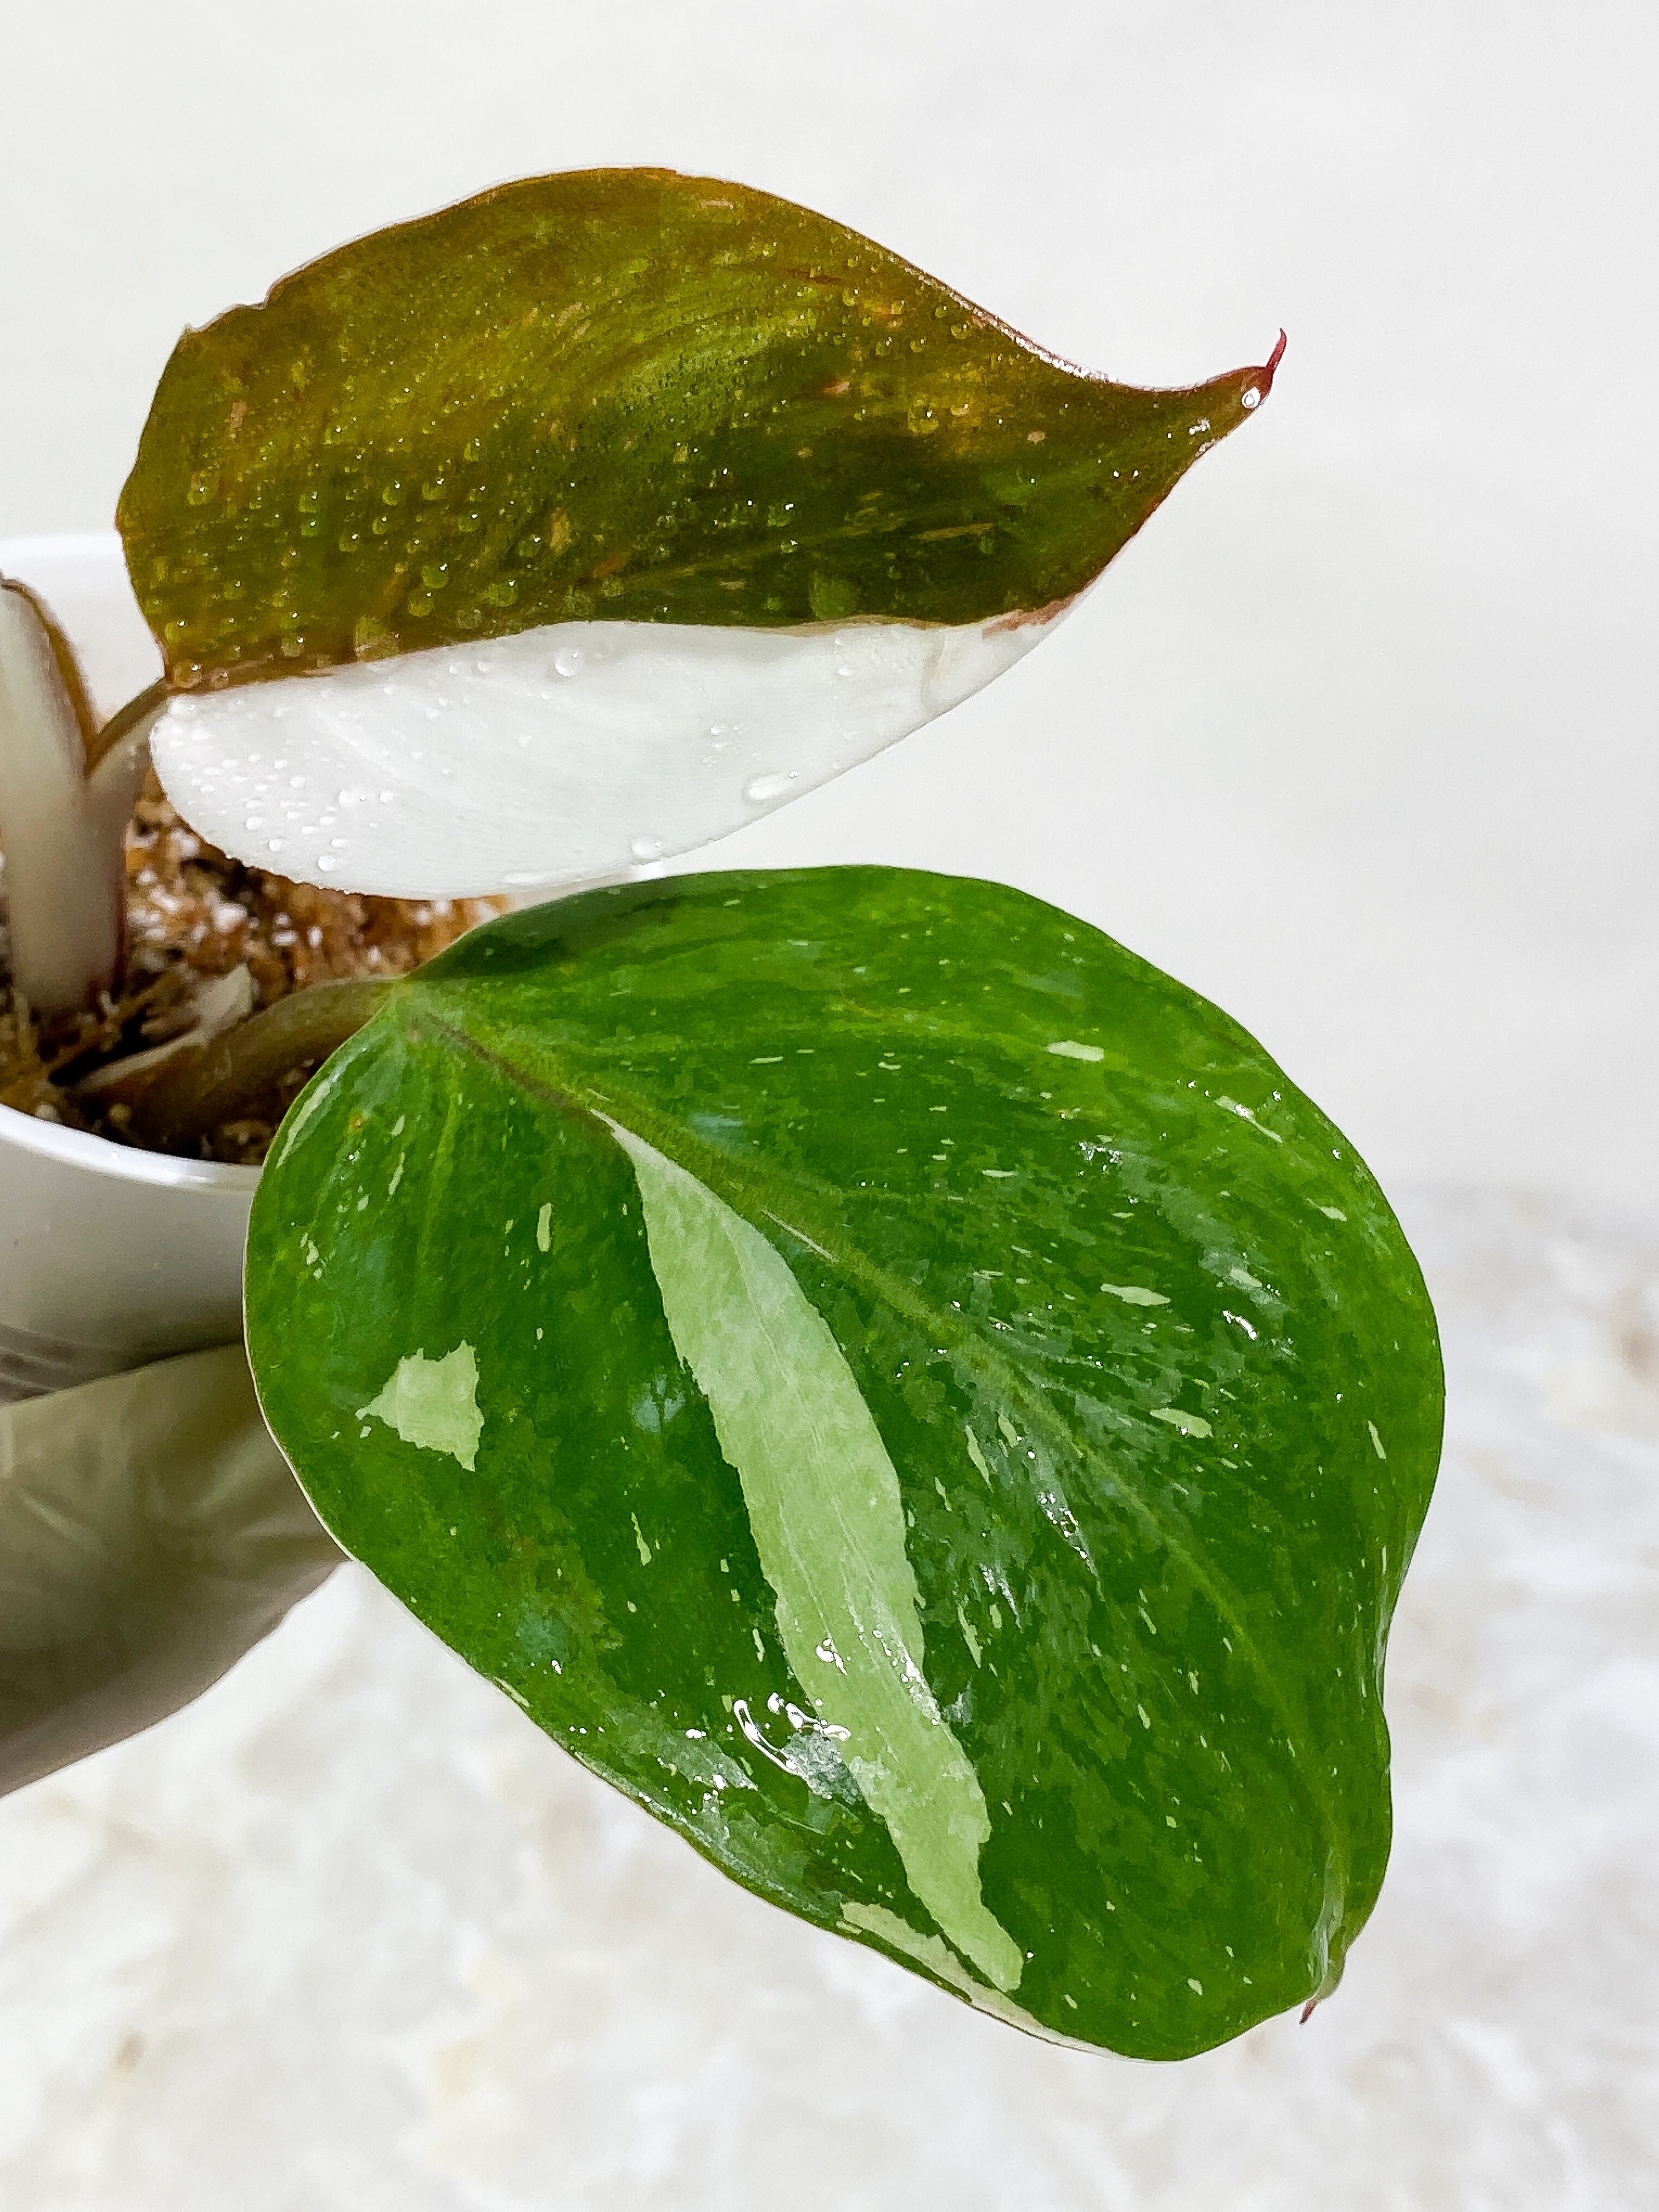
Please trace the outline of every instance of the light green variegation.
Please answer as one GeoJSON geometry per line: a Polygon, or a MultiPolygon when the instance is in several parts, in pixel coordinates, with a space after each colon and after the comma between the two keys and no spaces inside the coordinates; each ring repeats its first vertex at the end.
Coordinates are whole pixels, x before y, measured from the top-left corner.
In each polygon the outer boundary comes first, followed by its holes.
{"type": "Polygon", "coordinates": [[[772,1243],[695,1178],[619,1125],[615,1133],[639,1176],[651,1256],[673,1341],[706,1396],[724,1456],[739,1475],[763,1571],[776,1595],[778,1631],[793,1672],[811,1694],[813,1720],[787,1764],[826,1793],[842,1762],[896,1844],[910,1887],[954,1945],[1003,1990],[1017,1986],[1023,1966],[1018,1948],[983,1905],[977,1857],[991,1826],[977,1778],[938,1709],[923,1670],[923,1636],[897,1477],[858,1385],[828,1328],[772,1243]]]}
{"type": "Polygon", "coordinates": [[[256,1200],[249,1241],[249,1341],[266,1417],[338,1540],[552,1735],[754,1890],[1030,2029],[1148,2057],[1183,2056],[1333,1986],[1381,1883],[1389,1828],[1381,1671],[1389,1620],[1431,1484],[1440,1437],[1440,1374],[1432,1313],[1397,1224],[1343,1138],[1227,1018],[1081,923],[1006,889],[879,869],[711,876],[578,897],[493,923],[389,993],[289,1115],[256,1200]]]}

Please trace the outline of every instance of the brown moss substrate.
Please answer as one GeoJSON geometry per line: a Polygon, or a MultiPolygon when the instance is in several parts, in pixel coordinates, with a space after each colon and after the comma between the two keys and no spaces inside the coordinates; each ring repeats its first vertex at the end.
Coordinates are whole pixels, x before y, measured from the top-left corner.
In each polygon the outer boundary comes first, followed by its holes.
{"type": "MultiPolygon", "coordinates": [[[[34,1018],[11,988],[0,900],[0,1103],[31,1115],[127,1142],[143,1074],[107,1089],[85,1087],[96,1073],[189,1033],[197,1024],[197,986],[246,967],[255,1012],[309,985],[331,980],[404,975],[502,908],[502,901],[396,900],[319,889],[244,866],[204,843],[185,825],[152,776],[139,800],[127,838],[128,943],[126,969],[118,994],[106,995],[94,1010],[34,1018]]],[[[279,1121],[316,1064],[302,1061],[197,1146],[204,1158],[249,1164],[262,1162],[279,1121]]]]}

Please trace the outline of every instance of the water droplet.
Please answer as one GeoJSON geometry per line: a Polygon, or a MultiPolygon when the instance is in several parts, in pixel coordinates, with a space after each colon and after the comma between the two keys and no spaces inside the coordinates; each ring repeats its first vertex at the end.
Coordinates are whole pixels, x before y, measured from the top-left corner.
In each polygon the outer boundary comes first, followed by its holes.
{"type": "Polygon", "coordinates": [[[751,803],[761,804],[777,799],[787,792],[793,780],[792,775],[774,773],[754,777],[744,787],[744,798],[751,803]]]}
{"type": "Polygon", "coordinates": [[[1253,410],[1259,405],[1261,396],[1259,389],[1255,387],[1248,387],[1242,395],[1241,404],[1245,410],[1253,410]]]}
{"type": "Polygon", "coordinates": [[[574,646],[567,646],[560,649],[555,655],[553,665],[556,673],[562,678],[568,678],[576,675],[583,665],[584,656],[580,648],[574,646]]]}
{"type": "Polygon", "coordinates": [[[337,866],[337,861],[331,856],[326,854],[319,856],[315,865],[319,872],[326,872],[333,871],[337,866]]]}
{"type": "Polygon", "coordinates": [[[633,857],[638,861],[650,861],[660,856],[665,848],[665,840],[641,836],[631,841],[630,851],[633,857]]]}
{"type": "Polygon", "coordinates": [[[266,841],[266,849],[274,854],[283,850],[283,842],[281,838],[272,838],[266,841]]]}

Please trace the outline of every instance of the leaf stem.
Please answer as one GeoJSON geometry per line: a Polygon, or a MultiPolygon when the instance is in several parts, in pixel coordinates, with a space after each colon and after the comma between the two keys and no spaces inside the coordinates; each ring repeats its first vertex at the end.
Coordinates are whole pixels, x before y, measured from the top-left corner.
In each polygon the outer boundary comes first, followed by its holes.
{"type": "Polygon", "coordinates": [[[135,1109],[131,1130],[131,1140],[149,1149],[174,1152],[191,1145],[295,1067],[322,1061],[366,1024],[395,988],[395,978],[357,978],[314,984],[295,992],[163,1071],[135,1109]]]}
{"type": "Polygon", "coordinates": [[[107,755],[142,722],[154,721],[166,707],[171,696],[165,680],[159,679],[124,704],[106,723],[86,738],[86,774],[89,779],[107,755]]]}

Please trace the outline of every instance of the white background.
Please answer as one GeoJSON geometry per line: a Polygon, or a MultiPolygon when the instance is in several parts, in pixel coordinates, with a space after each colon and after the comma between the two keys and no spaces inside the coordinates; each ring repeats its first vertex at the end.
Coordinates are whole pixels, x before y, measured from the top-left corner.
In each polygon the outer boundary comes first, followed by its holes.
{"type": "Polygon", "coordinates": [[[1188,478],[1078,617],[994,690],[874,764],[717,848],[719,865],[879,859],[1013,880],[1082,914],[1226,1006],[1339,1121],[1383,1178],[1519,1182],[1659,1219],[1656,716],[1648,640],[1654,581],[1655,15],[1633,0],[1394,0],[1383,6],[953,0],[916,5],[713,0],[438,5],[432,0],[147,0],[145,6],[4,0],[0,153],[0,534],[107,528],[155,378],[177,334],[349,236],[520,173],[601,163],[658,162],[764,185],[869,231],[1068,357],[1128,380],[1182,382],[1266,355],[1282,322],[1291,345],[1270,405],[1188,478]]]}

